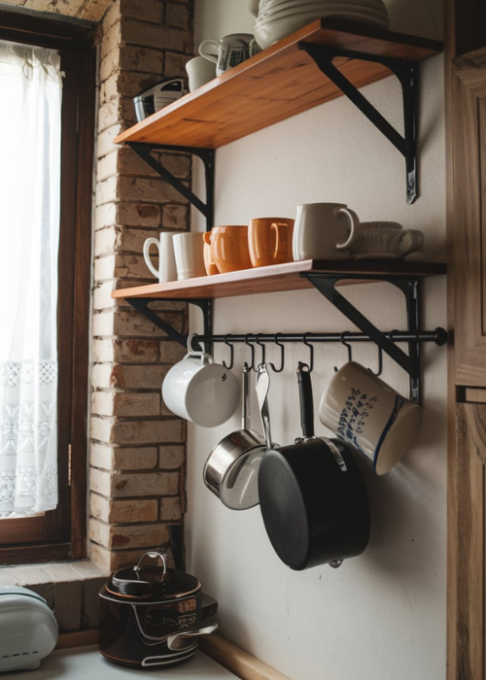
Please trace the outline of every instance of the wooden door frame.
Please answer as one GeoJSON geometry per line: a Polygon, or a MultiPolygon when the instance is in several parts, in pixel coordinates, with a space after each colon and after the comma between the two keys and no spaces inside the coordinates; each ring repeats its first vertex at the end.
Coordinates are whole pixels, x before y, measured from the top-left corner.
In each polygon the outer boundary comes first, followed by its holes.
{"type": "MultiPolygon", "coordinates": [[[[40,541],[32,541],[32,534],[36,526],[28,526],[24,545],[11,544],[0,548],[0,564],[39,562],[86,557],[86,525],[89,371],[90,290],[91,280],[91,235],[96,86],[96,49],[94,43],[94,25],[88,22],[73,22],[57,18],[50,19],[40,18],[30,13],[2,8],[0,12],[0,39],[58,49],[61,55],[61,68],[70,73],[63,86],[61,161],[63,168],[69,167],[69,172],[62,172],[61,209],[62,232],[60,241],[58,328],[68,328],[69,342],[63,342],[63,334],[59,333],[59,365],[64,367],[62,386],[60,379],[58,418],[67,426],[61,429],[58,449],[64,453],[59,459],[59,508],[32,519],[35,525],[42,521],[40,541]]],[[[10,521],[15,525],[7,528],[6,534],[21,528],[20,523],[29,523],[27,519],[10,521]]]]}

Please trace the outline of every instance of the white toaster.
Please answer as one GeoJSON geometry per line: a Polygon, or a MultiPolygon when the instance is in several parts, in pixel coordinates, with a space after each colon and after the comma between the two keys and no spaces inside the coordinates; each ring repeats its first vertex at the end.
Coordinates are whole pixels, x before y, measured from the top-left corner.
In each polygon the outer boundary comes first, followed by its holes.
{"type": "Polygon", "coordinates": [[[51,653],[55,646],[58,638],[58,624],[52,611],[42,597],[33,591],[26,588],[9,586],[0,586],[0,673],[16,670],[35,669],[39,667],[41,660],[51,653]]]}

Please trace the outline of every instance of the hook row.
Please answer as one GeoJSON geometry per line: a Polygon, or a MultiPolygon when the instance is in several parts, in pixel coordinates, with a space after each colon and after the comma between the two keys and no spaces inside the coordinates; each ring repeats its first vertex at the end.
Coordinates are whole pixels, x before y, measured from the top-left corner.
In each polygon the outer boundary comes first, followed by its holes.
{"type": "MultiPolygon", "coordinates": [[[[252,334],[250,333],[243,336],[244,343],[249,347],[251,360],[248,364],[249,370],[258,371],[258,364],[267,364],[274,372],[279,373],[283,371],[285,366],[285,348],[281,339],[282,333],[276,333],[272,339],[273,344],[277,345],[280,349],[280,364],[278,369],[273,362],[266,362],[266,347],[261,338],[262,334],[252,334]],[[256,345],[260,346],[260,361],[256,361],[256,345]]],[[[345,331],[340,334],[338,339],[347,350],[348,362],[353,361],[353,348],[348,338],[354,335],[349,331],[345,331]]],[[[314,367],[314,347],[309,338],[310,333],[306,333],[302,336],[301,341],[309,350],[309,359],[307,363],[309,367],[309,372],[312,372],[314,367]]],[[[224,344],[230,349],[230,359],[228,363],[225,359],[221,362],[229,370],[233,368],[234,364],[234,345],[230,338],[230,334],[224,335],[224,344]]],[[[378,345],[378,368],[375,372],[371,368],[367,369],[376,376],[381,376],[383,369],[383,349],[378,345]]],[[[396,329],[386,334],[392,342],[398,341],[394,336],[399,333],[396,329]]],[[[335,373],[339,370],[336,366],[334,368],[335,373]]],[[[356,341],[354,336],[352,341],[356,341]]]]}
{"type": "MultiPolygon", "coordinates": [[[[308,348],[309,356],[307,363],[312,372],[314,365],[314,344],[324,342],[339,342],[346,348],[348,361],[353,361],[353,344],[357,342],[374,342],[368,335],[358,332],[345,331],[341,333],[316,333],[310,332],[303,334],[282,333],[270,334],[264,333],[232,334],[207,336],[197,335],[191,336],[201,342],[209,343],[222,342],[228,347],[230,354],[229,359],[222,362],[229,371],[234,365],[234,343],[245,343],[249,349],[251,361],[249,363],[250,370],[257,371],[259,363],[266,363],[277,373],[284,371],[285,361],[285,350],[284,343],[302,343],[308,348]],[[270,342],[280,347],[280,361],[278,366],[266,361],[266,345],[270,342]],[[257,350],[259,354],[259,361],[257,361],[257,350]]],[[[394,343],[408,343],[433,342],[439,346],[446,343],[447,335],[443,328],[437,328],[433,331],[424,331],[416,332],[392,330],[382,333],[383,337],[394,343]]],[[[381,344],[375,343],[378,350],[378,364],[376,372],[369,369],[376,376],[381,375],[383,368],[383,354],[384,350],[381,344]]],[[[335,366],[335,371],[339,370],[335,366]]]]}

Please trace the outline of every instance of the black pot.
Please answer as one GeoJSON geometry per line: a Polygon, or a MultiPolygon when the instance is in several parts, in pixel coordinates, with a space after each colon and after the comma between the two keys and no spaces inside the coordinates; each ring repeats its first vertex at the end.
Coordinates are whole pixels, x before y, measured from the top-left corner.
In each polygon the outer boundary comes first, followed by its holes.
{"type": "Polygon", "coordinates": [[[102,654],[112,662],[133,667],[148,667],[171,664],[187,659],[195,653],[198,643],[198,635],[211,633],[217,626],[214,621],[217,610],[216,600],[202,593],[201,585],[196,577],[181,571],[167,568],[166,557],[163,553],[146,553],[135,567],[120,569],[111,576],[108,583],[100,589],[100,626],[99,647],[102,654]],[[158,558],[158,563],[148,563],[146,558],[158,558]]]}
{"type": "Polygon", "coordinates": [[[294,445],[273,448],[266,451],[260,464],[258,486],[261,512],[266,530],[273,547],[282,561],[293,569],[298,570],[324,563],[339,566],[343,560],[361,554],[367,546],[370,533],[370,513],[367,492],[352,449],[339,440],[314,437],[312,395],[309,369],[307,365],[299,363],[298,373],[300,392],[302,426],[304,438],[296,440],[294,445]]]}

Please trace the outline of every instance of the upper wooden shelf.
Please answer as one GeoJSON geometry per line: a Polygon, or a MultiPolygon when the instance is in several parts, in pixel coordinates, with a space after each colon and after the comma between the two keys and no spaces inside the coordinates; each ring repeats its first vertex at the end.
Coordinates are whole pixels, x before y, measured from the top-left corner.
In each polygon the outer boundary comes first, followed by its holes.
{"type": "MultiPolygon", "coordinates": [[[[307,43],[391,57],[411,62],[419,62],[442,51],[442,43],[361,25],[348,23],[341,20],[320,19],[290,35],[194,91],[117,136],[114,142],[142,142],[180,146],[214,149],[342,95],[341,90],[321,72],[310,56],[298,47],[299,43],[307,43]]],[[[383,64],[353,59],[337,58],[335,63],[350,81],[359,88],[389,76],[390,72],[383,64]]]]}
{"type": "Polygon", "coordinates": [[[203,299],[313,288],[311,283],[304,277],[300,277],[301,273],[317,272],[337,275],[342,277],[341,283],[355,283],[359,280],[369,280],[376,276],[376,280],[385,280],[389,277],[421,277],[446,273],[446,266],[441,263],[433,263],[411,262],[396,260],[357,261],[353,260],[333,260],[325,261],[303,260],[284,264],[250,269],[162,284],[154,284],[117,290],[112,293],[113,298],[189,299],[203,299]],[[360,275],[367,278],[360,279],[360,275]]]}

